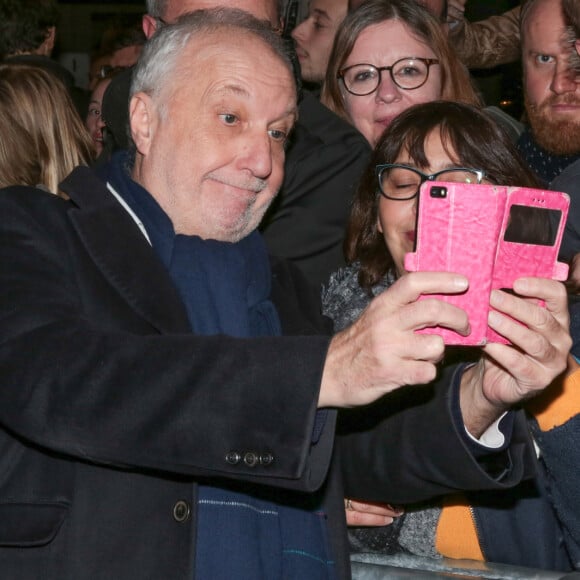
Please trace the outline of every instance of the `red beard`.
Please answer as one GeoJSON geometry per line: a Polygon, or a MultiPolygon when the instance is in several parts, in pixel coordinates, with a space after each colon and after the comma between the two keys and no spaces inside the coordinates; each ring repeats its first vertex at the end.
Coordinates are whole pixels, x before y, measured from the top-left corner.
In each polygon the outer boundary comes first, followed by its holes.
{"type": "Polygon", "coordinates": [[[558,118],[554,120],[550,107],[555,104],[575,104],[580,106],[580,101],[573,95],[562,97],[555,95],[538,105],[531,103],[526,97],[525,102],[527,117],[535,139],[538,144],[552,154],[561,155],[574,155],[580,153],[580,107],[579,110],[579,117],[575,120],[558,118]]]}

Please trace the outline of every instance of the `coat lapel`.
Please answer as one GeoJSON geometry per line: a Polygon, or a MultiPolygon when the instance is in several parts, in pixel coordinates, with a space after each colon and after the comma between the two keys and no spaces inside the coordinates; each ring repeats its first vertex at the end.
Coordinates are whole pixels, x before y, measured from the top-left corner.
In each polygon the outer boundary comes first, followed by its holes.
{"type": "Polygon", "coordinates": [[[79,167],[59,186],[71,199],[75,206],[69,212],[72,223],[91,258],[110,283],[134,310],[162,332],[191,332],[185,307],[165,268],[131,217],[110,192],[103,183],[89,168],[79,167]]]}

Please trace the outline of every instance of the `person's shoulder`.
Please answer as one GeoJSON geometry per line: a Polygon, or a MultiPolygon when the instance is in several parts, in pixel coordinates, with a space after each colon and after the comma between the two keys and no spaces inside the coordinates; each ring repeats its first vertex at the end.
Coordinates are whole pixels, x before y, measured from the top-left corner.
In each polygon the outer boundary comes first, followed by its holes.
{"type": "Polygon", "coordinates": [[[0,227],[7,231],[15,232],[20,231],[27,235],[35,235],[35,232],[54,230],[61,230],[66,219],[67,212],[70,207],[70,202],[40,187],[15,185],[0,189],[0,212],[2,218],[0,227]]]}
{"type": "Polygon", "coordinates": [[[40,206],[44,208],[48,206],[62,207],[66,207],[66,200],[56,195],[39,185],[35,187],[23,185],[11,185],[0,189],[0,201],[5,207],[12,206],[25,208],[27,207],[36,208],[40,206]]]}
{"type": "Polygon", "coordinates": [[[305,91],[299,105],[299,125],[305,127],[309,133],[320,139],[323,143],[338,142],[344,142],[347,147],[357,146],[364,150],[370,150],[368,143],[361,133],[352,125],[329,109],[312,93],[305,91]]]}
{"type": "Polygon", "coordinates": [[[580,191],[580,185],[579,181],[580,173],[580,158],[566,167],[550,184],[550,189],[557,191],[563,191],[567,193],[575,193],[580,191]]]}
{"type": "Polygon", "coordinates": [[[272,273],[272,300],[276,306],[282,322],[285,334],[331,334],[332,326],[329,320],[321,315],[320,290],[314,287],[295,264],[289,260],[280,257],[270,256],[270,262],[272,273]]]}

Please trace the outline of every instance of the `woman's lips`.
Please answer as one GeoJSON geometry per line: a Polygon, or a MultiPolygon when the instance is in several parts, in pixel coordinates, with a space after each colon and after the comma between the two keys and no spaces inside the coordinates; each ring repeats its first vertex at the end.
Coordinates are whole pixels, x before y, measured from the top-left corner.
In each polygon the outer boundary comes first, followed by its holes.
{"type": "Polygon", "coordinates": [[[296,54],[299,60],[303,60],[307,57],[307,53],[303,50],[297,47],[296,50],[296,54]]]}
{"type": "Polygon", "coordinates": [[[385,128],[388,127],[396,116],[397,115],[392,115],[394,116],[390,116],[379,119],[376,119],[375,122],[385,128]]]}
{"type": "Polygon", "coordinates": [[[405,232],[405,237],[413,244],[415,243],[416,237],[416,231],[414,230],[410,231],[405,232]]]}

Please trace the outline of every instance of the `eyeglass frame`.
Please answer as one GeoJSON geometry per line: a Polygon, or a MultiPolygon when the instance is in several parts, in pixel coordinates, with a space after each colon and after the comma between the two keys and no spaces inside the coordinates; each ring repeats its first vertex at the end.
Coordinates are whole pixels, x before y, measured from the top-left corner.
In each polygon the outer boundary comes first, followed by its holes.
{"type": "Polygon", "coordinates": [[[392,81],[399,88],[403,90],[415,90],[423,86],[428,81],[431,65],[440,64],[440,60],[436,58],[408,57],[403,58],[399,59],[389,66],[379,67],[369,63],[358,63],[341,69],[337,74],[337,78],[341,80],[346,90],[351,94],[355,96],[366,96],[375,92],[380,86],[382,82],[382,71],[388,71],[392,81]],[[365,66],[374,68],[378,73],[378,81],[376,87],[370,92],[361,94],[352,92],[348,87],[344,79],[345,72],[359,66],[365,66]],[[403,87],[398,83],[393,74],[393,69],[398,63],[410,60],[417,60],[423,62],[427,67],[427,72],[424,81],[415,87],[409,88],[403,87]]]}
{"type": "Polygon", "coordinates": [[[377,178],[379,193],[385,198],[394,201],[410,201],[418,196],[421,186],[428,181],[435,181],[437,176],[450,171],[462,171],[474,174],[477,178],[476,184],[480,184],[488,176],[484,170],[472,168],[456,166],[446,168],[430,174],[426,174],[415,167],[404,164],[396,163],[390,164],[380,164],[375,166],[375,174],[377,178]],[[383,190],[381,176],[384,171],[388,169],[397,169],[397,168],[409,170],[417,174],[420,178],[419,186],[413,195],[408,197],[400,198],[391,197],[383,190]]]}

